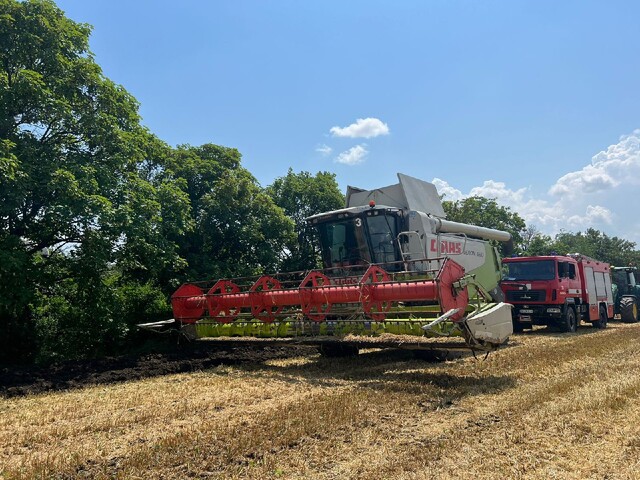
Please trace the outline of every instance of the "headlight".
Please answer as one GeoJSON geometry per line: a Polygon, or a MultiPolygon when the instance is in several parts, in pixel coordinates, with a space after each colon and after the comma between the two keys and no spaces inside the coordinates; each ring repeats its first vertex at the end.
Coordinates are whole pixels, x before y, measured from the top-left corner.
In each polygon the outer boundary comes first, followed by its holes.
{"type": "Polygon", "coordinates": [[[549,313],[561,313],[561,309],[559,308],[548,308],[547,311],[549,313]]]}

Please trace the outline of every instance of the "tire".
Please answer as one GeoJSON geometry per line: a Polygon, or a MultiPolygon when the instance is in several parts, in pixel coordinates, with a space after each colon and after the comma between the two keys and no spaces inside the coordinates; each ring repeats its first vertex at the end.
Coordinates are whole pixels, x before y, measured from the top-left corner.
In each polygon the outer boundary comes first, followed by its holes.
{"type": "Polygon", "coordinates": [[[568,332],[572,333],[577,331],[577,319],[575,311],[573,307],[567,306],[564,316],[560,323],[560,330],[563,332],[568,332]]]}
{"type": "Polygon", "coordinates": [[[325,343],[321,344],[319,350],[322,356],[331,358],[342,357],[357,356],[359,352],[358,347],[352,345],[346,344],[341,344],[338,342],[333,342],[329,343],[325,343]]]}
{"type": "Polygon", "coordinates": [[[602,306],[600,306],[599,311],[599,320],[592,322],[593,326],[596,328],[602,329],[606,328],[608,320],[607,315],[606,309],[602,306]]]}
{"type": "Polygon", "coordinates": [[[638,310],[637,303],[635,298],[630,296],[626,296],[621,299],[620,304],[620,313],[622,321],[628,323],[634,323],[638,322],[638,310]]]}
{"type": "Polygon", "coordinates": [[[453,358],[448,351],[444,350],[413,350],[412,354],[415,359],[431,363],[440,363],[444,362],[450,358],[453,358]]]}

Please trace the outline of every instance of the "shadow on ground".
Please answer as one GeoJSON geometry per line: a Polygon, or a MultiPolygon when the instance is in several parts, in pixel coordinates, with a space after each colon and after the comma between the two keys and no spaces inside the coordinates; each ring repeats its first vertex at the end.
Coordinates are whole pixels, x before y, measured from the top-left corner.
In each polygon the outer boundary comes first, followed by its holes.
{"type": "Polygon", "coordinates": [[[0,396],[7,398],[47,392],[81,388],[94,385],[117,383],[169,374],[198,371],[221,365],[235,365],[245,363],[259,363],[267,360],[314,354],[318,351],[311,347],[257,346],[253,348],[244,347],[234,348],[215,348],[199,346],[175,348],[169,352],[111,357],[94,360],[62,362],[43,367],[5,366],[0,368],[0,396]]]}
{"type": "MultiPolygon", "coordinates": [[[[222,365],[237,365],[246,373],[259,375],[265,372],[282,380],[328,386],[354,382],[360,386],[378,389],[406,391],[427,383],[443,389],[452,388],[474,389],[484,391],[507,388],[515,383],[510,377],[486,376],[479,378],[449,372],[447,365],[452,365],[462,358],[470,357],[470,353],[450,352],[443,358],[429,354],[396,349],[370,350],[355,356],[339,358],[327,358],[319,355],[317,347],[298,345],[273,345],[266,342],[248,346],[236,346],[208,344],[204,342],[166,352],[105,358],[95,360],[63,362],[43,367],[0,367],[0,397],[8,398],[50,392],[82,388],[97,385],[119,383],[171,374],[206,370],[222,365]],[[305,362],[271,362],[275,360],[303,357],[305,362]]],[[[479,355],[477,361],[482,363],[483,355],[479,355]]]]}
{"type": "MultiPolygon", "coordinates": [[[[423,394],[426,385],[433,389],[441,391],[444,396],[458,399],[467,395],[497,392],[515,386],[516,380],[508,375],[476,374],[472,362],[465,362],[469,369],[460,369],[460,361],[471,356],[470,353],[455,352],[439,362],[425,361],[419,353],[408,350],[384,349],[363,352],[356,356],[341,358],[328,358],[316,355],[301,363],[295,362],[264,362],[260,364],[246,364],[239,367],[247,373],[258,375],[268,372],[270,377],[289,382],[301,382],[328,387],[334,387],[346,384],[388,392],[410,393],[423,394]]],[[[475,361],[479,364],[483,361],[484,356],[478,356],[475,361]]]]}

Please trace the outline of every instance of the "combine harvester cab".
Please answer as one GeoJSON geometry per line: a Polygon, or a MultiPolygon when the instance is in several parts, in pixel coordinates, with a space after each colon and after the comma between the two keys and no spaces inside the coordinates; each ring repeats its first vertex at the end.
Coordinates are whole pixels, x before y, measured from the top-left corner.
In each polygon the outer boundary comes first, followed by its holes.
{"type": "MultiPolygon", "coordinates": [[[[510,242],[509,232],[447,221],[435,185],[398,173],[399,184],[373,190],[348,187],[346,208],[312,216],[306,220],[318,231],[324,269],[262,276],[254,278],[222,279],[215,282],[183,284],[172,296],[172,305],[176,324],[192,337],[244,337],[281,339],[299,343],[324,343],[339,340],[359,346],[389,346],[406,348],[466,348],[488,351],[504,343],[512,332],[511,305],[504,303],[500,287],[500,257],[491,241],[510,242]],[[441,337],[426,347],[421,337],[441,337]],[[449,341],[450,337],[462,337],[464,341],[449,341]]],[[[142,325],[151,329],[163,323],[142,325]]]]}

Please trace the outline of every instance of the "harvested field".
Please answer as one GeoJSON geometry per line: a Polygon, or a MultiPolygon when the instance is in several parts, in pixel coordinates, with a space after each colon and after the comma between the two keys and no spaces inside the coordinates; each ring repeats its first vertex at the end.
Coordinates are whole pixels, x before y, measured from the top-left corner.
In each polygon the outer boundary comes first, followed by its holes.
{"type": "Polygon", "coordinates": [[[518,478],[623,479],[640,477],[640,325],[615,324],[602,331],[583,326],[577,334],[557,334],[543,329],[512,337],[511,344],[483,360],[467,355],[442,363],[427,363],[404,351],[366,350],[356,357],[328,359],[305,347],[292,348],[224,349],[66,365],[43,371],[0,371],[0,478],[367,478],[518,478]]]}

